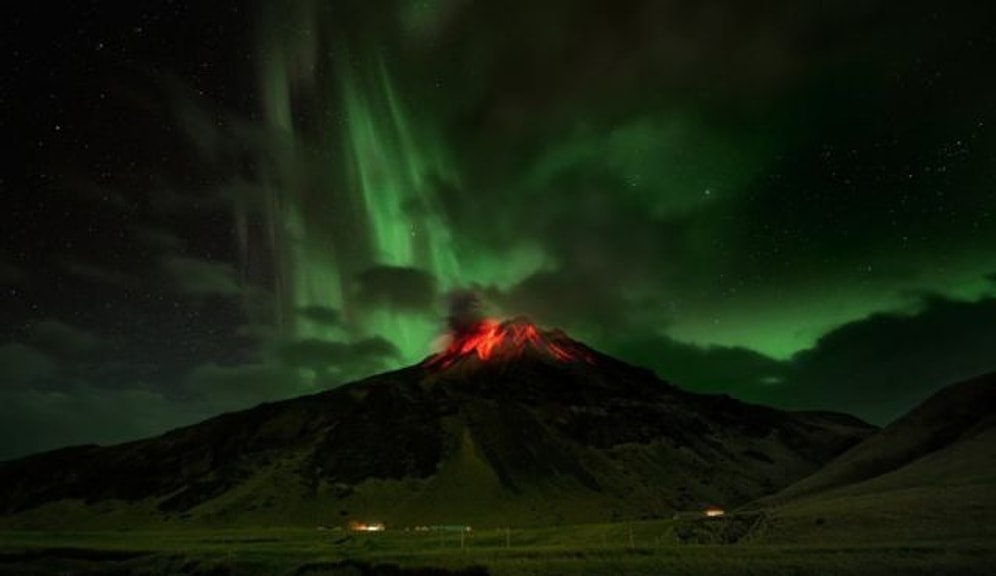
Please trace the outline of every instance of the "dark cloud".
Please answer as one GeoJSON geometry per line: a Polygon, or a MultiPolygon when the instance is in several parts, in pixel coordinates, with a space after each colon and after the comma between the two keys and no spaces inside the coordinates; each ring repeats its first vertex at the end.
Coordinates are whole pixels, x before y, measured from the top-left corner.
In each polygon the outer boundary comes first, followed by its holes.
{"type": "Polygon", "coordinates": [[[281,360],[290,366],[321,369],[356,363],[377,362],[391,358],[397,358],[399,354],[398,348],[384,338],[374,337],[353,342],[342,342],[323,340],[315,338],[299,340],[284,345],[279,353],[281,360]]]}
{"type": "Polygon", "coordinates": [[[604,350],[636,364],[654,369],[659,376],[681,387],[698,391],[714,393],[728,393],[746,400],[768,402],[766,393],[770,388],[782,386],[787,367],[784,363],[748,349],[716,346],[703,347],[681,342],[662,336],[649,336],[636,339],[624,333],[615,342],[609,341],[604,350]]]}
{"type": "Polygon", "coordinates": [[[231,410],[245,408],[264,402],[278,400],[301,394],[303,392],[299,376],[291,369],[275,364],[254,364],[230,366],[224,366],[213,363],[209,363],[194,368],[186,378],[184,385],[199,401],[210,405],[214,409],[231,410]]]}
{"type": "Polygon", "coordinates": [[[479,101],[482,125],[472,126],[483,135],[530,129],[530,119],[548,117],[553,121],[569,119],[579,99],[597,100],[615,92],[640,91],[644,101],[659,102],[678,97],[749,98],[768,92],[793,76],[806,52],[805,40],[812,35],[813,14],[821,9],[788,2],[766,3],[764,9],[732,1],[700,3],[683,0],[617,3],[563,1],[493,5],[476,4],[460,13],[461,17],[443,41],[434,43],[430,56],[446,55],[454,68],[473,66],[480,72],[461,89],[469,94],[456,102],[479,101]]]}
{"type": "Polygon", "coordinates": [[[243,293],[243,289],[239,284],[234,266],[228,263],[176,256],[168,256],[163,261],[163,269],[169,281],[178,289],[184,293],[202,295],[234,295],[243,293]]]}
{"type": "Polygon", "coordinates": [[[374,359],[385,358],[400,358],[400,353],[396,346],[389,341],[381,337],[372,337],[357,341],[351,344],[352,353],[351,356],[362,358],[370,358],[374,359]]]}
{"type": "Polygon", "coordinates": [[[192,423],[218,412],[215,406],[185,402],[169,397],[162,387],[142,382],[143,367],[141,363],[114,357],[108,341],[96,335],[56,319],[48,319],[31,326],[25,335],[25,342],[10,342],[0,346],[0,460],[63,446],[87,443],[115,443],[159,433],[175,427],[192,423]]]}
{"type": "Polygon", "coordinates": [[[19,343],[8,343],[0,346],[0,387],[7,389],[23,389],[42,384],[55,376],[59,370],[59,365],[57,359],[33,347],[19,343]]]}
{"type": "Polygon", "coordinates": [[[310,321],[322,325],[332,327],[339,327],[342,323],[341,313],[337,310],[333,308],[321,306],[309,306],[298,309],[300,315],[310,321]]]}
{"type": "Polygon", "coordinates": [[[201,420],[216,413],[216,409],[173,401],[154,390],[135,385],[125,389],[110,390],[81,385],[52,390],[29,387],[16,390],[0,389],[0,460],[12,458],[65,446],[91,443],[110,444],[153,435],[201,420]]]}
{"type": "Polygon", "coordinates": [[[744,400],[793,409],[833,410],[853,414],[881,426],[903,414],[939,388],[972,376],[994,370],[993,352],[996,348],[996,297],[967,302],[931,296],[923,300],[919,309],[909,313],[881,313],[838,327],[819,339],[815,346],[787,360],[776,360],[744,348],[702,347],[659,336],[623,333],[604,339],[603,350],[637,364],[654,369],[660,376],[682,387],[698,391],[730,393],[744,400]]]}
{"type": "Polygon", "coordinates": [[[350,342],[334,341],[312,338],[297,340],[283,344],[277,351],[277,358],[282,365],[297,370],[298,376],[306,382],[310,390],[319,390],[339,385],[385,369],[400,359],[400,352],[394,344],[381,337],[371,337],[350,342]]]}
{"type": "Polygon", "coordinates": [[[508,315],[524,314],[540,324],[589,332],[594,329],[601,331],[618,330],[629,325],[630,314],[634,312],[623,300],[619,290],[620,285],[609,274],[586,273],[575,269],[569,270],[560,269],[555,271],[540,271],[528,277],[506,291],[494,290],[487,291],[489,299],[508,315]]]}
{"type": "Polygon", "coordinates": [[[112,343],[96,334],[50,317],[34,324],[23,333],[24,341],[0,344],[0,460],[58,447],[86,443],[113,443],[153,434],[202,419],[216,412],[213,408],[181,402],[167,397],[160,387],[142,382],[142,363],[114,357],[112,343]]]}
{"type": "Polygon", "coordinates": [[[48,318],[33,325],[28,332],[28,341],[37,348],[58,358],[71,361],[81,361],[91,359],[101,352],[104,345],[103,339],[94,333],[71,325],[56,319],[48,318]]]}
{"type": "Polygon", "coordinates": [[[780,404],[812,408],[828,408],[849,412],[878,423],[885,423],[899,416],[941,386],[996,369],[992,354],[996,347],[996,298],[967,302],[932,297],[925,300],[921,310],[915,314],[876,314],[864,320],[840,327],[822,337],[814,348],[800,353],[792,358],[785,382],[785,395],[771,400],[780,404]]]}
{"type": "Polygon", "coordinates": [[[432,275],[423,270],[411,267],[385,266],[376,266],[365,270],[356,276],[356,296],[366,306],[381,306],[398,311],[427,313],[431,311],[437,300],[436,282],[432,275]]]}
{"type": "Polygon", "coordinates": [[[482,301],[480,297],[475,291],[467,290],[454,290],[447,294],[447,324],[451,333],[458,336],[475,330],[483,320],[482,301]]]}
{"type": "Polygon", "coordinates": [[[323,369],[331,365],[336,365],[349,358],[350,345],[345,343],[312,338],[297,341],[284,345],[279,352],[280,359],[287,365],[314,369],[323,369]]]}
{"type": "MultiPolygon", "coordinates": [[[[968,10],[959,14],[913,9],[894,15],[884,3],[847,0],[827,7],[779,2],[760,9],[733,2],[637,2],[614,8],[585,3],[521,10],[495,19],[494,8],[480,7],[462,14],[467,22],[439,49],[448,51],[471,34],[522,26],[516,34],[488,39],[499,47],[483,57],[495,66],[485,90],[466,96],[475,114],[457,124],[475,146],[493,150],[467,166],[472,198],[456,189],[443,194],[449,214],[465,235],[498,247],[524,235],[548,250],[561,268],[603,270],[603,283],[655,282],[664,290],[723,292],[711,273],[725,268],[727,280],[763,285],[774,278],[803,282],[816,271],[838,275],[874,260],[874,274],[881,278],[922,270],[923,257],[938,250],[937,238],[991,237],[992,196],[979,176],[978,163],[994,145],[980,128],[990,121],[979,99],[991,96],[964,55],[981,47],[984,30],[968,10]],[[966,93],[979,116],[954,119],[964,108],[943,94],[966,93]],[[969,227],[953,213],[978,213],[980,222],[969,227]],[[927,67],[946,80],[914,81],[927,67]],[[556,30],[556,39],[521,32],[538,28],[556,30]],[[948,93],[934,87],[949,81],[962,89],[948,93]],[[967,40],[942,49],[948,36],[967,40]],[[854,91],[852,78],[860,78],[866,90],[854,91]]],[[[482,54],[463,52],[479,68],[482,54]]]]}
{"type": "Polygon", "coordinates": [[[165,372],[149,359],[139,361],[128,357],[140,353],[140,348],[128,346],[123,342],[54,318],[49,318],[30,324],[18,340],[7,343],[4,348],[9,353],[0,369],[0,374],[20,375],[10,379],[23,381],[30,374],[33,388],[39,392],[72,394],[74,390],[82,387],[110,391],[131,389],[139,382],[152,383],[151,376],[165,372]]]}

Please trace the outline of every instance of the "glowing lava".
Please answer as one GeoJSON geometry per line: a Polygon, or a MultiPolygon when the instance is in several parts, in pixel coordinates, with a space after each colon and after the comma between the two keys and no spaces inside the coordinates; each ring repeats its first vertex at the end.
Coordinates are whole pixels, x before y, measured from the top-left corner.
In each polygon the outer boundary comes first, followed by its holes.
{"type": "Polygon", "coordinates": [[[575,361],[593,362],[591,354],[582,346],[570,339],[560,331],[540,332],[533,323],[521,318],[503,322],[487,319],[480,321],[475,328],[462,334],[451,334],[449,343],[443,351],[429,358],[426,362],[426,366],[445,369],[461,359],[474,358],[480,361],[518,357],[529,350],[562,362],[575,361]]]}

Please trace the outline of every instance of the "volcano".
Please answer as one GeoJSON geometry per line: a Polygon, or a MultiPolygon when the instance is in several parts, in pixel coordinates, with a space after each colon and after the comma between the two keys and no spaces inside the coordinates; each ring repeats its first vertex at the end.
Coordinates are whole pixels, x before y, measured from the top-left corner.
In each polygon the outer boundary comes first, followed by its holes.
{"type": "Polygon", "coordinates": [[[676,387],[646,370],[607,356],[555,330],[542,330],[523,317],[504,322],[481,321],[453,336],[444,350],[413,366],[373,376],[329,391],[226,414],[152,438],[109,447],[79,446],[0,463],[0,527],[80,526],[88,528],[180,524],[215,525],[342,525],[351,520],[383,522],[389,526],[472,524],[476,526],[545,525],[670,516],[676,511],[735,506],[783,488],[814,471],[873,432],[874,428],[852,417],[835,413],[783,411],[741,402],[727,396],[695,394],[676,387]]]}
{"type": "Polygon", "coordinates": [[[542,331],[525,317],[518,317],[501,323],[492,319],[485,319],[475,323],[468,330],[452,333],[444,350],[423,362],[428,369],[445,369],[460,365],[488,362],[497,363],[512,361],[526,354],[564,362],[594,362],[591,350],[570,338],[560,330],[542,331]]]}

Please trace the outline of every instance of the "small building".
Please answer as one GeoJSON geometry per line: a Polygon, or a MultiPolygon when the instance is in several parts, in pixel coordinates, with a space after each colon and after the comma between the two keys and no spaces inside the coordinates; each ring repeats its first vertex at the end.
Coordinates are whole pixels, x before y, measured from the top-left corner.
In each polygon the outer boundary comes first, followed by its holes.
{"type": "Polygon", "coordinates": [[[717,506],[709,506],[703,512],[705,516],[710,518],[719,517],[723,516],[725,513],[724,509],[717,506]]]}
{"type": "Polygon", "coordinates": [[[351,521],[349,524],[349,530],[356,532],[380,532],[385,530],[386,528],[384,524],[379,522],[365,523],[366,522],[351,521]]]}

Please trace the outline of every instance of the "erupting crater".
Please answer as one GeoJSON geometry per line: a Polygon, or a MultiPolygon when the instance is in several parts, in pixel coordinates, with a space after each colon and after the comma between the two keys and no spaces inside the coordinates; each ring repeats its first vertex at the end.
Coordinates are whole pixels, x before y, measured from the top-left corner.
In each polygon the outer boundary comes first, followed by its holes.
{"type": "Polygon", "coordinates": [[[448,342],[444,350],[428,358],[424,363],[427,368],[444,369],[468,359],[475,359],[480,362],[504,361],[522,356],[527,353],[534,354],[561,362],[577,362],[594,363],[592,354],[585,346],[571,339],[560,330],[545,331],[537,328],[534,324],[524,317],[518,317],[502,322],[492,319],[481,320],[469,329],[459,333],[451,332],[448,342]]]}

